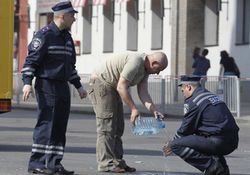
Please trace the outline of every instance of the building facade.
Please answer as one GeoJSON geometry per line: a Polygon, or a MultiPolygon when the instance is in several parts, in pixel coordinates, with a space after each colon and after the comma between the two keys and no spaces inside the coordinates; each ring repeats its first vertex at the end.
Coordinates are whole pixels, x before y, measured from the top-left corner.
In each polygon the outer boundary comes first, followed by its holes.
{"type": "MultiPolygon", "coordinates": [[[[247,66],[250,64],[249,26],[250,20],[250,0],[72,0],[72,3],[79,13],[75,15],[77,19],[73,25],[71,30],[73,38],[75,42],[77,54],[77,66],[78,72],[83,74],[92,72],[95,67],[104,59],[115,53],[129,50],[133,51],[149,53],[157,51],[162,51],[166,53],[169,59],[169,67],[160,74],[167,75],[191,74],[193,72],[192,65],[193,60],[192,53],[195,46],[208,49],[209,53],[207,57],[210,59],[211,67],[207,74],[211,76],[217,76],[219,73],[220,51],[227,50],[230,55],[234,57],[240,69],[242,77],[250,77],[250,73],[247,66]]],[[[28,32],[28,43],[32,39],[33,33],[49,23],[52,19],[51,7],[60,0],[29,0],[28,3],[30,8],[29,13],[30,18],[28,32]]]]}

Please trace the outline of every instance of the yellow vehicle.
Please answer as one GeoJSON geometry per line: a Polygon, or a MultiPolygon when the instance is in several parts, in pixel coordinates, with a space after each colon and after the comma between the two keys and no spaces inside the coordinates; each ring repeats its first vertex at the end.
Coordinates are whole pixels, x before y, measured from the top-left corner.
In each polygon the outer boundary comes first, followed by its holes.
{"type": "Polygon", "coordinates": [[[13,52],[13,31],[14,27],[13,26],[14,18],[13,13],[14,15],[13,8],[13,0],[0,0],[0,25],[1,23],[0,32],[0,84],[0,113],[7,112],[11,110],[12,88],[12,64],[13,56],[12,58],[13,52]]]}

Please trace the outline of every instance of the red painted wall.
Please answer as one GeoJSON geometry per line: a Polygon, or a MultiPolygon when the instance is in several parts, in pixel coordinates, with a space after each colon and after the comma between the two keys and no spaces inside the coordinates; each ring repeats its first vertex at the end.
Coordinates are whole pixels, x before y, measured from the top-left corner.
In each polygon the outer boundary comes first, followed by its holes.
{"type": "Polygon", "coordinates": [[[19,41],[18,52],[19,50],[18,57],[18,69],[19,73],[21,71],[27,55],[27,41],[28,35],[27,37],[28,29],[28,0],[19,0],[19,41]]]}

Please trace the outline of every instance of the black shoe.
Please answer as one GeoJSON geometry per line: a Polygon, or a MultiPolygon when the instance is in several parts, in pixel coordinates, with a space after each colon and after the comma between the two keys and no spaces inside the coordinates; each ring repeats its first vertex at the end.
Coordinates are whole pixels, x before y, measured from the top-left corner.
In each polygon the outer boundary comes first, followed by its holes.
{"type": "Polygon", "coordinates": [[[74,173],[74,171],[69,171],[63,168],[63,167],[59,169],[57,169],[54,173],[54,175],[73,175],[74,173]]]}
{"type": "Polygon", "coordinates": [[[225,175],[225,170],[222,165],[219,161],[213,160],[211,164],[207,169],[205,172],[205,175],[225,175]]]}
{"type": "Polygon", "coordinates": [[[40,174],[53,175],[53,171],[49,170],[45,168],[31,168],[33,169],[28,169],[28,172],[34,174],[40,174]]]}

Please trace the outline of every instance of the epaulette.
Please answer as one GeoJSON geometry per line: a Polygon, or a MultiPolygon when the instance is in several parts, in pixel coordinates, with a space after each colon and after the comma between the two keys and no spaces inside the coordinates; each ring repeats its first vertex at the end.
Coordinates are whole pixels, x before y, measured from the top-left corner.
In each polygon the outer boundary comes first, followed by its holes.
{"type": "Polygon", "coordinates": [[[46,26],[44,27],[39,31],[43,34],[44,34],[48,31],[50,30],[49,26],[46,26]]]}

